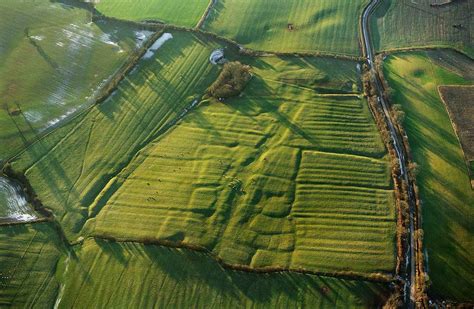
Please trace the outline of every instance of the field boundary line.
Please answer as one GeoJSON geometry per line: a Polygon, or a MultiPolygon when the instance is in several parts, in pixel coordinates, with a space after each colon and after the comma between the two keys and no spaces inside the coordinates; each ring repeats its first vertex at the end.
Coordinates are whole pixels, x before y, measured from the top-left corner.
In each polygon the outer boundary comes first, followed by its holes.
{"type": "Polygon", "coordinates": [[[14,226],[19,225],[34,224],[39,223],[48,222],[51,220],[46,217],[40,217],[29,221],[25,221],[9,220],[4,220],[0,221],[0,227],[7,226],[14,226]]]}
{"type": "MultiPolygon", "coordinates": [[[[335,92],[331,93],[318,93],[312,94],[319,97],[354,97],[358,99],[362,96],[362,92],[342,92],[340,93],[335,92]]],[[[262,80],[285,85],[306,91],[314,91],[314,89],[309,87],[300,85],[293,83],[287,83],[283,81],[269,78],[261,77],[262,80]]],[[[332,89],[330,90],[334,90],[336,89],[332,89]]]]}
{"type": "MultiPolygon", "coordinates": [[[[213,253],[205,247],[183,242],[175,242],[167,240],[160,240],[144,239],[140,241],[133,239],[109,237],[109,236],[92,235],[87,237],[87,239],[98,239],[110,242],[123,243],[137,243],[147,245],[159,246],[169,248],[179,248],[199,252],[211,258],[224,268],[231,270],[249,273],[254,273],[267,274],[283,272],[287,272],[318,276],[323,276],[351,280],[358,280],[379,283],[389,283],[397,279],[392,274],[382,273],[373,273],[365,274],[360,272],[344,271],[325,272],[321,271],[314,271],[303,268],[279,267],[253,267],[246,265],[227,263],[213,253]]],[[[82,243],[85,239],[76,244],[82,243]]]]}
{"type": "Polygon", "coordinates": [[[15,154],[4,160],[7,162],[14,160],[24,153],[34,145],[38,143],[51,134],[70,123],[74,120],[91,112],[96,106],[105,101],[115,93],[120,83],[136,66],[138,62],[143,56],[154,42],[163,33],[159,31],[155,31],[143,45],[140,49],[133,51],[125,61],[109,76],[108,80],[97,93],[92,101],[93,101],[90,105],[80,112],[74,114],[47,130],[42,134],[38,138],[15,154]]]}
{"type": "Polygon", "coordinates": [[[208,5],[205,11],[198,22],[195,27],[197,29],[199,29],[203,27],[206,21],[209,16],[211,11],[214,7],[218,0],[210,0],[208,5]]]}
{"type": "MultiPolygon", "coordinates": [[[[134,21],[108,16],[101,13],[94,9],[94,20],[106,19],[106,20],[125,23],[139,27],[146,28],[156,31],[163,30],[161,31],[171,30],[191,32],[209,36],[217,40],[222,41],[237,47],[242,54],[248,56],[260,57],[271,56],[287,56],[310,57],[325,57],[339,59],[343,59],[355,61],[362,61],[365,59],[361,56],[357,56],[324,51],[300,51],[278,52],[258,50],[247,48],[235,41],[231,39],[203,29],[195,27],[193,28],[160,22],[161,21],[134,21]]],[[[218,0],[214,0],[216,4],[218,0]]]]}
{"type": "Polygon", "coordinates": [[[444,45],[427,45],[425,46],[418,46],[406,47],[394,48],[384,49],[377,51],[376,50],[376,55],[385,54],[389,55],[391,54],[402,53],[415,52],[432,51],[441,50],[439,49],[446,50],[451,50],[456,52],[470,59],[470,60],[474,60],[473,54],[472,56],[464,50],[458,48],[454,46],[444,45]]]}
{"type": "Polygon", "coordinates": [[[472,85],[438,85],[437,90],[440,98],[446,110],[450,120],[452,126],[463,154],[464,160],[470,179],[471,189],[474,190],[474,175],[470,167],[469,160],[467,157],[460,139],[458,126],[457,126],[455,121],[454,120],[454,116],[450,109],[446,99],[445,98],[442,93],[441,88],[444,87],[466,88],[470,88],[474,89],[474,84],[472,85]]]}

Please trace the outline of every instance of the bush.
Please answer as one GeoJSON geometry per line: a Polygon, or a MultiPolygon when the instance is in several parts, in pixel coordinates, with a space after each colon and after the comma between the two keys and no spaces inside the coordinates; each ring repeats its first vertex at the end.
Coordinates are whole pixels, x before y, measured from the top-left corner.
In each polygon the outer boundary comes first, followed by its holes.
{"type": "Polygon", "coordinates": [[[213,97],[219,99],[223,98],[227,98],[239,95],[243,90],[247,84],[251,77],[250,70],[250,66],[241,64],[241,63],[236,61],[234,62],[229,62],[224,64],[222,71],[217,79],[208,89],[208,93],[213,97]]]}

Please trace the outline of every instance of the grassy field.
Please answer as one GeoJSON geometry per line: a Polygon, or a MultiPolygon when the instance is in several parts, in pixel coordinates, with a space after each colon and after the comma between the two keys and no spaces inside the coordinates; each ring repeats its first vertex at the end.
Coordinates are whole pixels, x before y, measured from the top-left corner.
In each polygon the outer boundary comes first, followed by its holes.
{"type": "Polygon", "coordinates": [[[54,229],[49,223],[0,227],[0,307],[79,308],[116,307],[188,307],[227,308],[263,306],[275,308],[302,307],[335,308],[375,308],[384,302],[390,291],[386,285],[361,281],[346,280],[290,273],[256,274],[226,270],[206,255],[186,250],[171,249],[134,243],[114,243],[90,239],[68,251],[62,247],[54,229]]]}
{"type": "Polygon", "coordinates": [[[162,240],[204,246],[228,263],[262,267],[302,268],[326,272],[352,271],[361,273],[390,272],[394,264],[394,212],[389,167],[384,148],[365,102],[350,92],[358,88],[355,62],[320,59],[266,57],[251,63],[255,75],[241,97],[224,104],[214,101],[204,102],[166,135],[150,144],[100,195],[94,206],[99,210],[98,215],[88,221],[85,231],[98,236],[138,240],[162,240]],[[326,89],[323,94],[316,92],[314,82],[317,77],[322,78],[321,87],[332,85],[337,93],[347,89],[349,93],[328,94],[326,89]],[[300,77],[297,84],[289,82],[298,72],[300,77]],[[324,79],[331,71],[333,78],[324,79]]]}
{"type": "Polygon", "coordinates": [[[59,283],[55,275],[57,264],[60,258],[61,254],[65,254],[64,249],[60,246],[60,242],[52,225],[45,223],[41,224],[6,226],[0,226],[0,307],[4,308],[8,307],[17,308],[33,307],[52,308],[59,290],[59,283]]]}
{"type": "Polygon", "coordinates": [[[65,287],[58,308],[120,307],[137,308],[161,308],[165,307],[186,308],[251,308],[255,307],[278,308],[374,308],[381,306],[389,291],[381,284],[337,279],[290,273],[256,274],[225,270],[214,261],[204,255],[185,250],[169,249],[164,247],[146,246],[134,243],[113,243],[89,240],[77,252],[77,258],[70,260],[64,283],[65,287]]]}
{"type": "Polygon", "coordinates": [[[384,50],[392,50],[401,48],[422,47],[445,47],[450,48],[454,47],[474,57],[474,42],[472,41],[474,28],[471,15],[474,8],[474,3],[471,1],[453,1],[453,3],[440,7],[431,7],[432,0],[384,0],[375,12],[371,28],[375,49],[379,51],[384,50]],[[453,25],[461,25],[458,27],[453,27],[453,25]]]}
{"type": "Polygon", "coordinates": [[[457,135],[460,141],[467,164],[470,170],[471,181],[474,189],[474,170],[471,170],[471,162],[474,162],[474,107],[470,99],[474,98],[474,86],[441,86],[439,90],[441,97],[446,105],[451,119],[454,124],[457,135]]]}
{"type": "Polygon", "coordinates": [[[271,266],[302,268],[328,272],[353,271],[363,273],[392,272],[394,264],[394,212],[388,159],[369,110],[359,95],[359,81],[355,62],[324,59],[267,57],[259,59],[239,59],[253,67],[255,76],[243,96],[227,103],[205,102],[161,138],[160,136],[205,89],[217,76],[217,68],[210,65],[207,58],[215,43],[206,43],[189,33],[175,32],[175,37],[163,45],[154,59],[144,60],[133,74],[126,79],[112,98],[28,149],[13,165],[16,170],[24,171],[45,206],[53,210],[71,241],[79,235],[85,221],[89,218],[84,233],[122,239],[129,238],[137,240],[158,239],[204,246],[228,262],[258,267],[271,266]],[[330,258],[341,260],[336,266],[330,258]]]}
{"type": "Polygon", "coordinates": [[[246,47],[258,50],[281,52],[319,52],[359,56],[360,52],[358,42],[359,17],[368,1],[364,0],[347,1],[343,0],[325,0],[313,1],[309,0],[293,1],[267,0],[223,0],[216,3],[204,27],[207,30],[232,39],[246,47]],[[293,25],[291,31],[289,28],[289,24],[293,25]]]}
{"type": "Polygon", "coordinates": [[[184,32],[177,34],[157,51],[157,56],[149,59],[143,59],[134,72],[125,79],[111,98],[78,117],[26,150],[15,164],[20,171],[24,171],[45,206],[52,209],[62,225],[69,239],[74,239],[86,218],[95,214],[94,203],[100,192],[114,183],[116,175],[127,166],[136,153],[163,130],[203,93],[207,86],[217,77],[217,69],[209,63],[208,57],[215,45],[211,42],[206,43],[192,34],[184,32]]]}
{"type": "Polygon", "coordinates": [[[89,14],[86,10],[44,0],[30,1],[2,0],[0,4],[0,79],[0,137],[3,144],[9,147],[0,147],[0,160],[5,159],[19,151],[24,146],[37,139],[37,134],[56,124],[66,116],[91,104],[91,96],[125,59],[131,50],[135,49],[135,36],[132,27],[109,23],[91,24],[89,14]]]}
{"type": "Polygon", "coordinates": [[[435,64],[425,53],[399,54],[388,58],[385,68],[385,75],[394,91],[394,103],[401,104],[406,114],[405,126],[414,160],[419,166],[419,173],[417,177],[423,208],[423,225],[428,263],[427,267],[431,281],[431,292],[439,297],[452,300],[465,301],[472,300],[472,292],[474,288],[474,276],[472,272],[474,261],[471,251],[473,235],[472,208],[474,204],[474,192],[471,188],[467,169],[459,142],[455,134],[445,107],[439,96],[437,88],[440,85],[449,85],[464,84],[468,81],[453,72],[435,64]]]}
{"type": "Polygon", "coordinates": [[[181,0],[136,0],[132,1],[126,0],[101,0],[96,6],[97,10],[104,15],[122,19],[138,21],[151,20],[182,26],[193,27],[197,24],[209,4],[209,0],[195,0],[191,1],[181,0]]]}

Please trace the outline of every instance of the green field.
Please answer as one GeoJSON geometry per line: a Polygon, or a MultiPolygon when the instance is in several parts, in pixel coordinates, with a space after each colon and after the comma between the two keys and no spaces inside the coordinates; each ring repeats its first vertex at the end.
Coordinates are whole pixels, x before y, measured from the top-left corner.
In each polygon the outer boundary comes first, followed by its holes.
{"type": "Polygon", "coordinates": [[[0,308],[410,308],[409,289],[432,306],[473,302],[474,283],[473,226],[474,193],[470,171],[474,169],[469,141],[474,67],[473,19],[474,1],[457,0],[0,0],[0,308]],[[402,135],[406,133],[410,173],[421,206],[415,211],[422,229],[410,236],[423,238],[423,274],[417,273],[415,282],[404,282],[409,268],[421,262],[402,259],[412,238],[404,235],[408,217],[398,185],[396,158],[387,152],[390,136],[378,116],[379,90],[373,77],[381,64],[380,76],[402,135]],[[371,15],[368,42],[361,37],[361,16],[369,3],[377,5],[371,15]],[[370,43],[378,57],[363,59],[361,43],[370,43]],[[221,51],[225,58],[215,61],[221,51]],[[426,286],[417,280],[426,277],[426,286]]]}
{"type": "Polygon", "coordinates": [[[64,249],[60,246],[60,242],[55,229],[49,224],[41,224],[6,226],[0,226],[0,307],[4,308],[9,307],[20,308],[31,307],[52,308],[59,290],[59,283],[56,277],[56,268],[61,255],[66,254],[64,249]]]}
{"type": "Polygon", "coordinates": [[[164,247],[146,246],[134,243],[113,243],[89,240],[77,252],[77,259],[72,259],[66,273],[65,288],[58,308],[78,307],[83,308],[99,307],[158,308],[168,307],[183,308],[247,308],[252,307],[285,308],[307,307],[316,308],[367,308],[379,306],[387,296],[389,290],[381,284],[337,279],[290,273],[256,274],[225,270],[214,261],[204,255],[185,250],[169,249],[164,247]]]}
{"type": "Polygon", "coordinates": [[[440,7],[431,7],[432,0],[384,0],[377,8],[372,19],[372,36],[374,40],[375,49],[379,51],[386,50],[394,50],[402,48],[439,47],[455,48],[464,52],[474,58],[474,44],[472,34],[474,30],[474,24],[472,18],[472,13],[474,9],[474,3],[471,1],[453,1],[453,3],[440,7]],[[460,27],[452,27],[460,24],[460,27]]]}
{"type": "Polygon", "coordinates": [[[442,298],[460,301],[471,301],[474,288],[474,276],[472,272],[474,261],[472,254],[473,234],[472,208],[474,204],[474,192],[471,188],[467,169],[459,142],[456,136],[444,105],[439,96],[437,88],[440,85],[453,85],[471,83],[452,71],[437,65],[424,52],[419,53],[399,54],[388,57],[385,68],[385,75],[394,91],[394,103],[401,104],[406,114],[405,126],[414,160],[419,166],[419,174],[417,178],[423,209],[424,244],[427,254],[427,267],[432,285],[430,289],[433,294],[442,298]]]}
{"type": "Polygon", "coordinates": [[[49,223],[0,227],[0,307],[81,308],[104,307],[113,308],[188,307],[227,308],[263,306],[275,308],[302,307],[335,308],[374,308],[381,305],[388,296],[390,290],[383,284],[290,273],[256,274],[227,270],[205,255],[186,250],[180,250],[134,243],[114,243],[98,240],[90,240],[67,250],[62,246],[55,229],[49,223]]]}
{"type": "Polygon", "coordinates": [[[217,70],[208,61],[208,56],[215,46],[213,42],[207,43],[190,33],[178,33],[158,50],[157,58],[143,59],[136,68],[120,85],[117,91],[105,102],[95,106],[86,113],[76,118],[47,137],[26,150],[15,165],[26,174],[45,206],[52,209],[63,226],[68,237],[72,239],[79,233],[86,218],[91,215],[95,215],[94,201],[102,190],[112,185],[115,181],[115,175],[128,165],[137,152],[157,136],[195,100],[203,93],[206,88],[217,76],[217,70]]]}
{"type": "Polygon", "coordinates": [[[244,95],[225,104],[207,100],[163,136],[162,134],[217,76],[217,69],[209,64],[208,55],[215,44],[185,32],[178,32],[160,48],[155,59],[145,60],[122,84],[112,98],[28,149],[13,165],[16,170],[24,171],[45,206],[53,210],[70,240],[76,239],[87,219],[83,234],[141,241],[153,239],[204,246],[229,263],[263,267],[302,268],[325,272],[389,273],[393,271],[395,257],[394,246],[395,215],[388,160],[385,150],[365,101],[359,97],[356,62],[313,58],[283,58],[273,57],[240,59],[252,65],[255,75],[244,95]],[[332,259],[340,260],[336,266],[332,259]]]}
{"type": "Polygon", "coordinates": [[[343,0],[320,0],[316,1],[310,0],[291,1],[269,0],[223,0],[217,1],[205,25],[204,29],[229,38],[244,46],[252,49],[279,52],[317,52],[358,56],[360,52],[358,43],[359,17],[368,1],[364,0],[347,1],[343,0]],[[288,29],[289,24],[293,24],[293,30],[288,29]]]}
{"type": "Polygon", "coordinates": [[[3,144],[9,147],[0,147],[0,159],[7,159],[26,145],[36,140],[37,136],[69,115],[92,104],[92,96],[135,48],[135,35],[132,27],[105,22],[90,24],[90,14],[86,10],[44,0],[30,1],[2,0],[0,4],[0,84],[0,137],[3,144]]]}
{"type": "Polygon", "coordinates": [[[210,0],[195,0],[191,1],[181,0],[135,0],[131,1],[127,0],[102,0],[95,6],[98,11],[106,16],[127,20],[139,21],[152,20],[181,26],[194,27],[198,22],[205,12],[210,0]]]}
{"type": "Polygon", "coordinates": [[[335,67],[339,68],[326,83],[334,86],[337,93],[349,83],[356,84],[355,63],[325,59],[263,58],[252,64],[255,75],[242,97],[223,104],[215,101],[205,102],[167,134],[150,144],[101,194],[102,198],[94,205],[100,212],[86,224],[86,231],[97,236],[138,240],[162,240],[204,246],[228,263],[262,267],[301,268],[324,272],[352,271],[361,273],[390,272],[394,264],[394,212],[388,159],[384,157],[385,151],[365,102],[352,94],[319,94],[304,82],[314,83],[315,76],[323,76],[335,67]],[[290,78],[300,73],[298,84],[291,83],[290,78]]]}

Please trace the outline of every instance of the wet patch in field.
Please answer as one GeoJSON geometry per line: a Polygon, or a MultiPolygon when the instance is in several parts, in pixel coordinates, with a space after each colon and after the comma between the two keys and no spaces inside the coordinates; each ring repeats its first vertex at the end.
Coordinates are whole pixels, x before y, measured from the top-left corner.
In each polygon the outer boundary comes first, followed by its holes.
{"type": "Polygon", "coordinates": [[[28,203],[21,187],[19,184],[9,179],[4,177],[0,177],[0,223],[4,221],[11,222],[25,222],[32,221],[38,218],[38,217],[28,203]]]}

